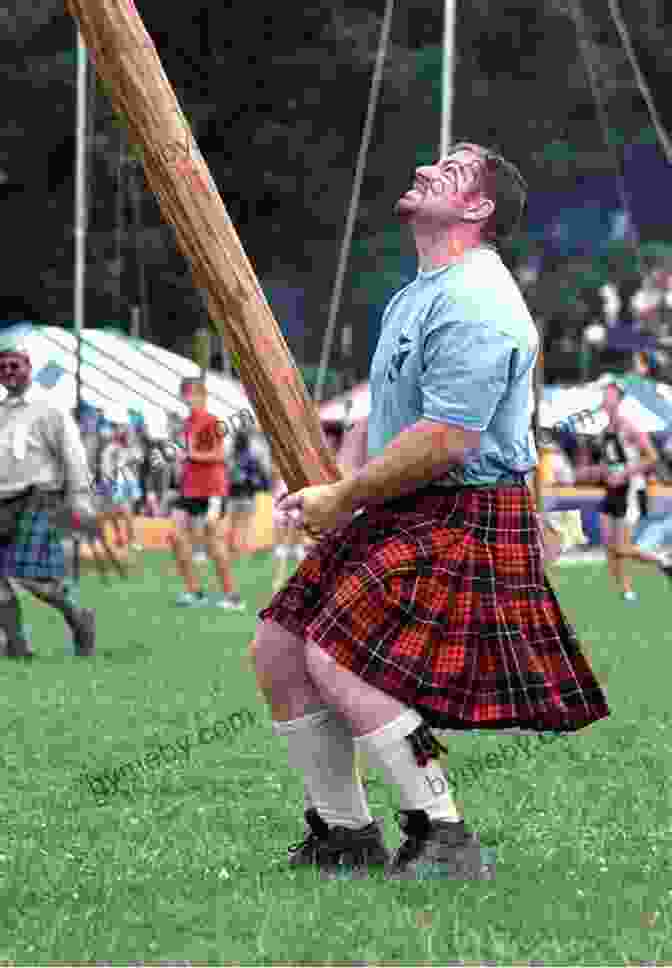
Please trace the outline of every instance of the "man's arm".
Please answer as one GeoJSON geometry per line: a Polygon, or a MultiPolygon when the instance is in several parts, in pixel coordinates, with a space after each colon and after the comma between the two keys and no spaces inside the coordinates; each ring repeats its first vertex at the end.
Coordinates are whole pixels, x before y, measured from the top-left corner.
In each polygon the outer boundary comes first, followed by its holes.
{"type": "Polygon", "coordinates": [[[625,418],[621,418],[621,425],[624,432],[639,449],[640,453],[641,461],[636,464],[626,468],[625,475],[628,480],[637,475],[645,474],[654,468],[658,463],[658,455],[648,434],[644,432],[640,432],[630,421],[625,418]]]}
{"type": "Polygon", "coordinates": [[[468,452],[479,447],[480,432],[426,419],[422,419],[398,435],[385,449],[382,454],[334,486],[338,489],[340,502],[344,510],[353,511],[364,505],[381,503],[410,493],[444,475],[450,467],[463,463],[468,452]]]}
{"type": "Polygon", "coordinates": [[[352,511],[366,503],[377,503],[407,494],[446,474],[450,468],[464,463],[468,452],[479,449],[481,432],[487,428],[507,388],[512,354],[516,348],[511,338],[481,324],[455,320],[449,307],[439,306],[423,332],[423,369],[419,387],[423,417],[396,437],[381,454],[336,486],[345,508],[352,511]]]}
{"type": "Polygon", "coordinates": [[[92,485],[86,453],[77,424],[69,414],[51,411],[59,425],[57,435],[59,439],[60,448],[64,471],[66,497],[73,510],[84,515],[91,515],[95,514],[92,485]]]}
{"type": "Polygon", "coordinates": [[[360,469],[366,464],[368,453],[368,416],[356,421],[344,437],[341,447],[337,456],[338,465],[344,475],[360,469]]]}

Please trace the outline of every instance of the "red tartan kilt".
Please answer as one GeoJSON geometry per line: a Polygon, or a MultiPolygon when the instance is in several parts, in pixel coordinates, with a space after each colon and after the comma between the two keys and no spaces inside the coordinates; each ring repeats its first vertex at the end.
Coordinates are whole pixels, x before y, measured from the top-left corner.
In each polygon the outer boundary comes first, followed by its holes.
{"type": "Polygon", "coordinates": [[[606,700],[544,573],[540,527],[527,486],[445,490],[435,486],[364,512],[314,546],[288,583],[259,614],[261,620],[273,620],[293,634],[316,643],[340,663],[367,682],[417,710],[431,726],[441,729],[530,729],[540,731],[575,731],[609,715],[606,700]]]}

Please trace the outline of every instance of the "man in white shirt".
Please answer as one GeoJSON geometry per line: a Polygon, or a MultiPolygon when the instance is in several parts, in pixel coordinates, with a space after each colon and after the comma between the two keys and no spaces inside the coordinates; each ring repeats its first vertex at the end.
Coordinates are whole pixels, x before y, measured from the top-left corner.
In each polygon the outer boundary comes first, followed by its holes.
{"type": "Polygon", "coordinates": [[[86,454],[76,425],[71,416],[43,401],[32,401],[26,397],[33,373],[26,344],[12,335],[0,341],[0,384],[8,394],[0,404],[0,513],[5,523],[0,536],[0,628],[5,632],[7,656],[14,658],[29,658],[33,655],[23,629],[20,605],[13,586],[14,580],[41,600],[60,611],[71,630],[77,656],[91,656],[95,648],[95,611],[78,607],[71,597],[65,582],[65,559],[59,533],[54,530],[49,512],[66,504],[81,518],[92,519],[95,514],[86,454]]]}

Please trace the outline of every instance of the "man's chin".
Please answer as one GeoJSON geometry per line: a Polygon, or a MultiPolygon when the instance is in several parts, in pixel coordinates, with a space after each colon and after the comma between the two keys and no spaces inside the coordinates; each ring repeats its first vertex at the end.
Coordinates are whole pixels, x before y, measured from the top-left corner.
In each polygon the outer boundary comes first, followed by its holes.
{"type": "Polygon", "coordinates": [[[413,221],[417,211],[417,207],[403,198],[401,198],[396,203],[394,211],[400,221],[407,223],[413,221]]]}

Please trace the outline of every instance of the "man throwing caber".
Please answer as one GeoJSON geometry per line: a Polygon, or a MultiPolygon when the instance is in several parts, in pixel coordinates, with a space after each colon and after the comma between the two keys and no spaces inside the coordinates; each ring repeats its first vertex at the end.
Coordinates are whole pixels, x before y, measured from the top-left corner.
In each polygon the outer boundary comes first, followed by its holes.
{"type": "Polygon", "coordinates": [[[252,649],[259,683],[271,707],[275,733],[287,737],[290,764],[303,772],[308,803],[306,840],[291,852],[291,864],[314,864],[328,871],[386,863],[389,877],[485,877],[477,835],[466,829],[438,760],[439,744],[429,729],[492,730],[516,729],[552,733],[580,730],[609,714],[607,703],[544,574],[541,527],[524,477],[538,461],[530,428],[538,335],[524,299],[495,246],[518,225],[527,191],[519,170],[500,156],[477,145],[461,143],[437,162],[417,169],[414,184],[397,203],[398,217],[412,229],[419,258],[419,275],[387,304],[370,376],[372,403],[368,426],[368,462],[336,484],[307,487],[280,501],[280,509],[299,515],[304,526],[324,533],[294,575],[263,612],[252,649]],[[357,750],[399,787],[403,841],[394,858],[388,858],[380,826],[374,822],[352,760],[357,750]]]}
{"type": "Polygon", "coordinates": [[[3,523],[0,539],[0,626],[7,639],[7,656],[14,658],[30,658],[34,655],[24,633],[20,605],[13,586],[15,580],[38,598],[61,612],[72,633],[76,655],[92,656],[95,646],[95,613],[93,609],[81,608],[72,600],[65,583],[65,557],[59,534],[52,526],[49,512],[66,507],[91,521],[95,514],[86,454],[77,426],[69,414],[45,402],[25,399],[31,383],[32,369],[28,349],[20,337],[10,334],[0,340],[0,383],[8,393],[0,405],[0,513],[3,523]]]}

